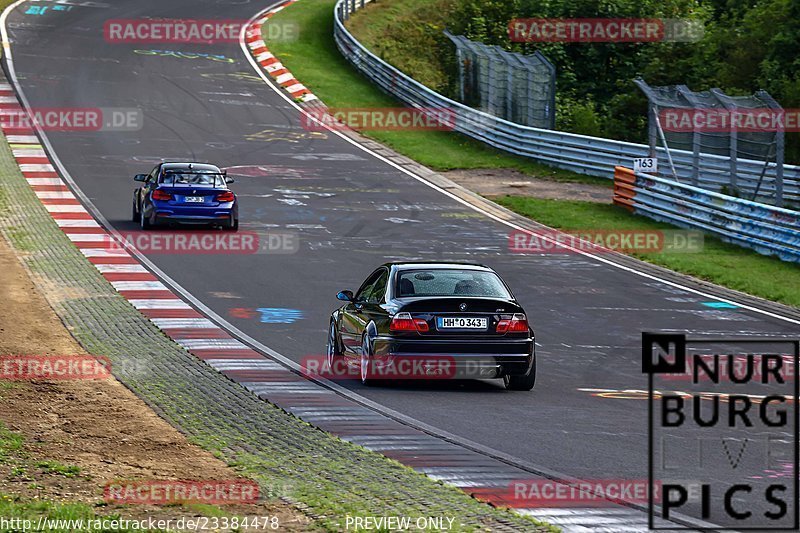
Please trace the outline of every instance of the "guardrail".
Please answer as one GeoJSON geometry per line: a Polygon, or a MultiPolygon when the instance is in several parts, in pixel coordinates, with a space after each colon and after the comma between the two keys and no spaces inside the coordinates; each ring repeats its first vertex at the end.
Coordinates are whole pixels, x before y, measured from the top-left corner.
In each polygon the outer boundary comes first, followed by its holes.
{"type": "MultiPolygon", "coordinates": [[[[501,119],[459,103],[431,90],[371,53],[345,28],[344,21],[356,10],[364,7],[371,0],[339,0],[335,7],[334,36],[338,49],[360,72],[385,91],[411,107],[424,108],[445,108],[451,110],[455,117],[454,129],[462,133],[499,149],[566,170],[612,179],[615,166],[631,166],[633,158],[648,157],[650,149],[646,145],[612,140],[524,126],[501,119]]],[[[712,190],[719,190],[730,183],[730,157],[707,154],[702,155],[702,167],[698,170],[697,181],[693,182],[692,151],[670,150],[679,181],[712,190]]],[[[765,171],[763,162],[738,159],[737,164],[738,186],[742,193],[753,196],[763,172],[764,180],[759,190],[759,197],[766,199],[775,196],[775,165],[771,164],[765,171]]],[[[785,165],[784,170],[784,199],[791,202],[800,202],[800,166],[785,165]]],[[[659,148],[657,156],[666,161],[664,148],[659,148]]],[[[669,170],[663,168],[662,175],[669,170]]]]}
{"type": "Polygon", "coordinates": [[[623,206],[636,213],[664,222],[691,229],[699,229],[712,234],[728,242],[753,249],[764,255],[774,255],[785,261],[800,262],[800,213],[782,208],[770,206],[721,194],[647,174],[635,173],[629,169],[617,166],[614,177],[614,203],[623,206]]]}

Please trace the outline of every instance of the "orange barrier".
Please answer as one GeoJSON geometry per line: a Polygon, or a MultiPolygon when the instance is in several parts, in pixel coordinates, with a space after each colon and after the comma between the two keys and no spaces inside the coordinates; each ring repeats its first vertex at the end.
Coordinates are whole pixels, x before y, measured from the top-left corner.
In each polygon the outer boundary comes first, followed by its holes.
{"type": "Polygon", "coordinates": [[[634,211],[636,191],[635,186],[636,176],[632,170],[624,167],[615,166],[614,181],[613,203],[632,211],[634,211]]]}

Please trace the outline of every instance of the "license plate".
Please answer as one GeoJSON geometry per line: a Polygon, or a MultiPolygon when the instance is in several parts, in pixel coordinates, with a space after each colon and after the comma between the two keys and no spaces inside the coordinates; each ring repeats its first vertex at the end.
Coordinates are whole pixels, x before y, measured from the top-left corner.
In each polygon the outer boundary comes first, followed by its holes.
{"type": "Polygon", "coordinates": [[[205,199],[204,197],[191,196],[187,196],[186,198],[185,196],[185,202],[190,203],[204,203],[205,199]]]}
{"type": "Polygon", "coordinates": [[[437,325],[439,329],[482,329],[484,330],[488,328],[488,318],[456,317],[437,317],[437,325]]]}

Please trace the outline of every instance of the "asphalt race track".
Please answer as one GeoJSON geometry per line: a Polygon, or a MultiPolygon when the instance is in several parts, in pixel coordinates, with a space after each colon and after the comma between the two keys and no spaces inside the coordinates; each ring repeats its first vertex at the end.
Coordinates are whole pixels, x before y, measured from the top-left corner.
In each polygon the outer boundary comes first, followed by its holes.
{"type": "Polygon", "coordinates": [[[301,126],[299,113],[258,77],[236,42],[212,44],[108,44],[103,37],[106,20],[150,17],[249,19],[268,4],[242,0],[109,0],[89,7],[76,4],[72,10],[25,14],[32,2],[18,6],[8,19],[17,76],[33,108],[139,108],[145,118],[140,132],[49,132],[52,147],[80,188],[118,231],[136,231],[130,217],[133,174],[147,172],[161,159],[209,161],[230,170],[240,202],[241,232],[296,232],[301,246],[295,254],[147,254],[154,263],[194,296],[249,335],[293,360],[324,353],[328,317],[337,304],[336,291],[355,288],[376,265],[394,259],[475,261],[493,266],[506,280],[527,311],[537,333],[539,378],[533,393],[506,392],[499,381],[433,382],[366,388],[354,381],[342,382],[365,397],[438,428],[531,463],[580,478],[641,479],[647,476],[647,402],[642,399],[603,398],[581,389],[646,390],[647,382],[641,371],[641,331],[660,330],[723,335],[797,335],[798,324],[746,310],[703,305],[715,301],[577,254],[521,255],[508,252],[508,228],[371,156],[330,132],[309,132],[301,126]]]}

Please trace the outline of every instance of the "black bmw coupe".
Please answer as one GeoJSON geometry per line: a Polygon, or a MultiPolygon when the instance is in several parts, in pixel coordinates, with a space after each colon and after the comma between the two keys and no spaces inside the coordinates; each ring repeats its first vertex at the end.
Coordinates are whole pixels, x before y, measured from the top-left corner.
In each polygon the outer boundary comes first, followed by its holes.
{"type": "Polygon", "coordinates": [[[344,289],[336,297],[346,303],[332,313],[327,344],[327,360],[330,367],[343,364],[360,366],[360,378],[364,384],[393,379],[502,378],[508,390],[531,390],[535,385],[536,367],[534,334],[524,310],[515,299],[507,286],[495,271],[484,265],[451,263],[395,263],[383,264],[372,273],[355,293],[344,289]]]}

